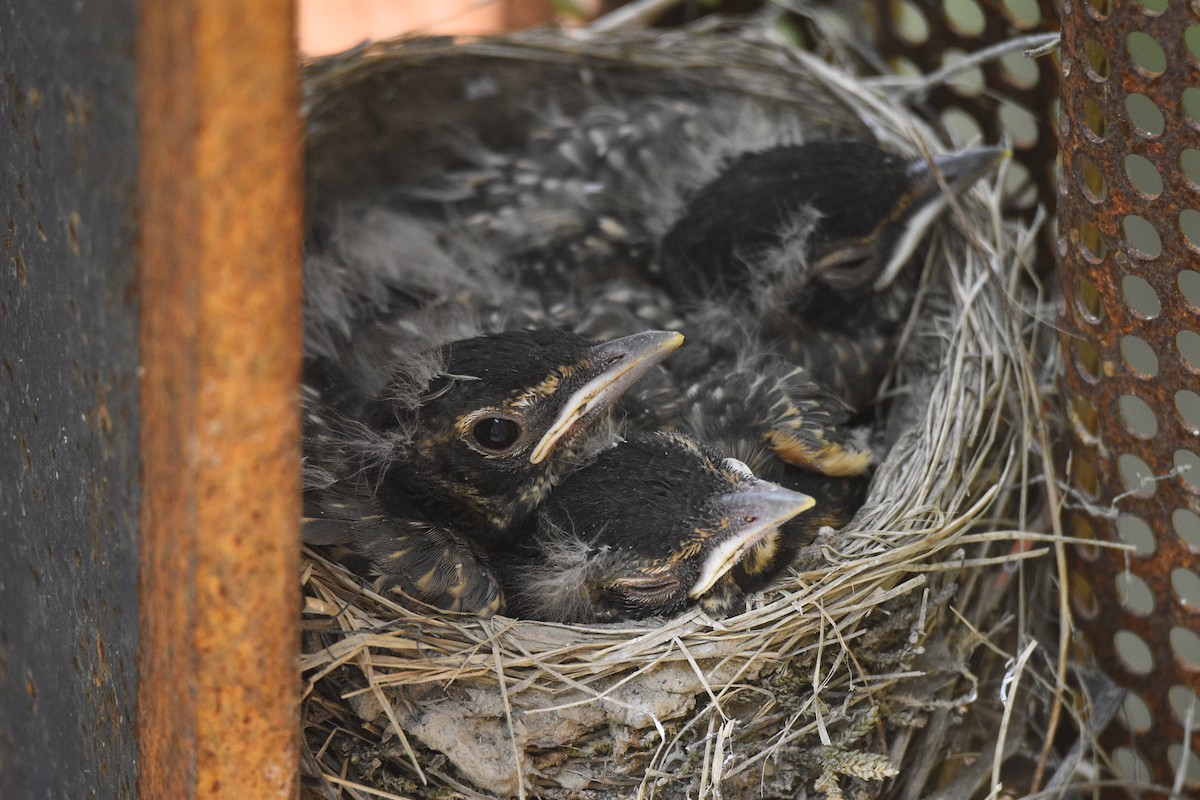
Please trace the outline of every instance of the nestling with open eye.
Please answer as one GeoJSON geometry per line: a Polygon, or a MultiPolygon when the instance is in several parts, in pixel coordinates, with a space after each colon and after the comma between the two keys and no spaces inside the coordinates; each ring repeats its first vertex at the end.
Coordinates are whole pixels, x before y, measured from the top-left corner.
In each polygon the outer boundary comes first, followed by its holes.
{"type": "Polygon", "coordinates": [[[813,498],[758,479],[742,462],[722,457],[694,438],[679,434],[655,433],[634,436],[597,455],[594,461],[567,477],[539,510],[533,522],[516,545],[492,549],[493,564],[508,598],[508,611],[515,616],[561,622],[602,622],[678,613],[693,601],[707,608],[709,595],[753,548],[789,520],[812,509],[813,498]]]}
{"type": "Polygon", "coordinates": [[[318,389],[309,386],[305,436],[307,488],[305,538],[312,545],[343,545],[359,556],[380,587],[395,587],[423,602],[440,608],[480,614],[495,613],[501,597],[478,544],[505,540],[512,530],[525,524],[558,478],[609,440],[596,428],[624,392],[681,344],[682,336],[673,332],[650,331],[599,344],[562,330],[532,330],[480,336],[441,347],[441,366],[424,385],[414,386],[415,372],[397,371],[385,390],[350,419],[320,407],[318,389]]]}

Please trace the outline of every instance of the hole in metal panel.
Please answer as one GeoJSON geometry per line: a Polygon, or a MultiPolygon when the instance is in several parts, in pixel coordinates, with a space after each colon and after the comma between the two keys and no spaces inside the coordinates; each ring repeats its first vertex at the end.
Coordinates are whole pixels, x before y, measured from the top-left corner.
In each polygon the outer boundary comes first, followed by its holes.
{"type": "Polygon", "coordinates": [[[951,29],[963,36],[976,37],[983,33],[986,21],[984,12],[974,0],[942,0],[943,14],[951,29]]]}
{"type": "Polygon", "coordinates": [[[1116,772],[1120,777],[1137,785],[1145,785],[1150,783],[1150,772],[1144,759],[1134,750],[1128,747],[1116,747],[1113,752],[1113,765],[1116,772]]]}
{"type": "Polygon", "coordinates": [[[1038,138],[1038,124],[1034,115],[1024,108],[1009,102],[1005,102],[1000,105],[998,112],[1000,125],[1011,137],[1014,147],[1021,149],[1026,149],[1035,145],[1038,138]]]}
{"type": "Polygon", "coordinates": [[[892,27],[897,36],[902,40],[910,44],[923,44],[929,39],[929,24],[923,11],[916,5],[908,0],[894,0],[890,5],[892,27]]]}
{"type": "Polygon", "coordinates": [[[1127,429],[1135,436],[1145,439],[1150,439],[1156,435],[1158,428],[1158,424],[1152,408],[1141,398],[1131,394],[1121,395],[1119,402],[1120,413],[1127,429]]]}
{"type": "Polygon", "coordinates": [[[1174,401],[1176,409],[1185,428],[1195,434],[1200,434],[1200,395],[1191,390],[1181,390],[1175,393],[1174,401]]]}
{"type": "Polygon", "coordinates": [[[1186,365],[1194,371],[1200,371],[1200,333],[1190,330],[1180,330],[1176,337],[1176,345],[1179,352],[1186,365]]]}
{"type": "Polygon", "coordinates": [[[1118,471],[1127,490],[1133,494],[1142,497],[1151,497],[1157,492],[1157,483],[1153,472],[1143,459],[1133,453],[1123,453],[1118,458],[1118,471]]]}
{"type": "Polygon", "coordinates": [[[1072,573],[1069,577],[1069,595],[1073,609],[1082,616],[1089,619],[1095,618],[1099,611],[1098,603],[1089,581],[1081,573],[1072,573]]]}
{"type": "Polygon", "coordinates": [[[890,56],[887,61],[889,69],[892,73],[902,76],[918,76],[923,74],[922,70],[910,59],[903,56],[890,56]]]}
{"type": "Polygon", "coordinates": [[[1114,636],[1114,642],[1118,657],[1127,671],[1137,675],[1147,675],[1155,668],[1151,649],[1142,638],[1133,632],[1125,630],[1119,630],[1114,636]]]}
{"type": "Polygon", "coordinates": [[[1188,509],[1180,509],[1174,511],[1172,515],[1172,525],[1176,533],[1192,551],[1200,551],[1200,516],[1188,509]]]}
{"type": "Polygon", "coordinates": [[[1190,25],[1185,29],[1184,36],[1184,43],[1186,48],[1193,59],[1200,61],[1200,25],[1190,25]]]}
{"type": "MultiPolygon", "coordinates": [[[[1082,513],[1075,513],[1070,515],[1069,522],[1070,536],[1080,541],[1076,546],[1076,551],[1080,557],[1086,560],[1093,560],[1099,555],[1099,549],[1095,543],[1096,537],[1095,529],[1090,519],[1082,513]]],[[[1076,488],[1087,493],[1077,483],[1076,488]]]]}
{"type": "Polygon", "coordinates": [[[1093,263],[1100,263],[1107,254],[1107,245],[1098,227],[1089,220],[1085,220],[1080,230],[1072,232],[1080,248],[1080,254],[1087,260],[1093,263]]]}
{"type": "Polygon", "coordinates": [[[1152,15],[1160,14],[1166,10],[1169,0],[1140,0],[1141,4],[1146,12],[1152,15]]]}
{"type": "Polygon", "coordinates": [[[1200,611],[1200,577],[1193,571],[1184,567],[1178,567],[1172,571],[1171,576],[1172,587],[1179,601],[1189,607],[1191,611],[1200,611]]]}
{"type": "Polygon", "coordinates": [[[1200,191],[1200,150],[1188,148],[1182,151],[1180,155],[1180,165],[1185,177],[1190,184],[1193,190],[1200,191]]]}
{"type": "MultiPolygon", "coordinates": [[[[958,71],[947,81],[947,85],[960,95],[971,97],[981,94],[986,88],[986,82],[981,69],[977,65],[958,71]]],[[[965,51],[955,48],[947,48],[942,54],[942,63],[947,66],[957,64],[965,59],[967,55],[965,51]]]]}
{"type": "Polygon", "coordinates": [[[1152,713],[1144,701],[1135,692],[1130,692],[1126,695],[1121,714],[1122,721],[1128,729],[1139,733],[1149,730],[1153,722],[1152,713]]]}
{"type": "Polygon", "coordinates": [[[1084,195],[1089,202],[1096,204],[1103,202],[1107,195],[1107,183],[1103,173],[1093,160],[1085,156],[1076,156],[1077,176],[1084,195]]]}
{"type": "MultiPolygon", "coordinates": [[[[1076,456],[1072,463],[1072,482],[1075,488],[1091,499],[1097,498],[1099,489],[1099,482],[1095,468],[1089,461],[1082,457],[1076,456]]],[[[1094,530],[1088,526],[1087,531],[1094,539],[1094,530]]]]}
{"type": "Polygon", "coordinates": [[[1200,252],[1200,211],[1191,208],[1182,210],[1179,217],[1179,229],[1184,238],[1185,243],[1194,251],[1200,252]]]}
{"type": "Polygon", "coordinates": [[[1166,68],[1166,57],[1162,47],[1151,37],[1142,31],[1136,31],[1129,34],[1126,40],[1126,49],[1135,64],[1141,72],[1149,77],[1156,77],[1164,72],[1166,68]]]}
{"type": "Polygon", "coordinates": [[[1177,283],[1184,300],[1190,306],[1190,310],[1196,313],[1200,313],[1200,272],[1189,270],[1181,270],[1178,274],[1177,283]]]}
{"type": "Polygon", "coordinates": [[[1157,356],[1152,348],[1142,339],[1133,335],[1126,335],[1121,337],[1120,344],[1121,353],[1130,371],[1137,376],[1146,379],[1155,377],[1159,371],[1159,366],[1157,356]]]}
{"type": "MultiPolygon", "coordinates": [[[[1184,783],[1193,787],[1200,782],[1200,757],[1189,749],[1187,753],[1187,762],[1184,768],[1184,783]]],[[[1182,745],[1178,743],[1172,743],[1167,750],[1167,757],[1170,764],[1172,774],[1178,774],[1180,767],[1180,762],[1184,752],[1182,745]]],[[[1196,724],[1195,716],[1192,724],[1196,724]]]]}
{"type": "Polygon", "coordinates": [[[1074,362],[1081,376],[1093,382],[1100,378],[1100,360],[1099,353],[1088,339],[1080,337],[1074,339],[1072,345],[1075,357],[1074,362]]]}
{"type": "Polygon", "coordinates": [[[1094,142],[1103,142],[1107,136],[1107,121],[1099,104],[1092,97],[1084,97],[1082,101],[1082,117],[1086,126],[1085,131],[1094,142]]]}
{"type": "Polygon", "coordinates": [[[1105,315],[1105,311],[1101,295],[1092,282],[1085,277],[1081,277],[1078,282],[1076,296],[1078,309],[1085,320],[1093,324],[1102,320],[1105,315]]]}
{"type": "Polygon", "coordinates": [[[1006,170],[1003,191],[1006,198],[1010,198],[1010,202],[1017,208],[1032,208],[1037,200],[1037,187],[1033,184],[1029,170],[1021,162],[1013,161],[1006,170]]]}
{"type": "MultiPolygon", "coordinates": [[[[1186,753],[1186,764],[1182,770],[1183,784],[1188,787],[1194,788],[1200,785],[1200,757],[1189,748],[1186,753]]],[[[1174,743],[1168,746],[1167,755],[1172,775],[1180,775],[1180,759],[1183,758],[1184,750],[1182,744],[1174,743]]],[[[1191,724],[1195,724],[1194,717],[1191,724]]]]}
{"type": "Polygon", "coordinates": [[[1191,629],[1180,626],[1173,626],[1170,632],[1169,639],[1177,660],[1184,668],[1195,671],[1200,669],[1200,635],[1191,629]]]}
{"type": "Polygon", "coordinates": [[[1085,0],[1085,6],[1090,16],[1098,20],[1104,20],[1112,12],[1112,0],[1085,0]]]}
{"type": "Polygon", "coordinates": [[[1122,542],[1134,546],[1138,555],[1147,556],[1153,554],[1156,548],[1156,542],[1153,531],[1147,523],[1139,517],[1128,514],[1121,514],[1117,520],[1117,533],[1122,542]]]}
{"type": "Polygon", "coordinates": [[[1161,254],[1162,246],[1161,239],[1157,231],[1151,223],[1142,216],[1130,213],[1123,218],[1123,229],[1127,242],[1138,256],[1145,259],[1157,258],[1161,254]]]}
{"type": "Polygon", "coordinates": [[[1002,10],[1011,23],[1016,27],[1025,29],[1037,26],[1042,20],[1041,10],[1036,0],[1004,0],[1002,10]]]}
{"type": "Polygon", "coordinates": [[[1011,52],[1001,57],[1000,62],[1004,76],[1008,83],[1020,89],[1031,89],[1038,84],[1040,77],[1038,67],[1034,60],[1018,52],[1011,52]]]}
{"type": "Polygon", "coordinates": [[[1094,81],[1101,82],[1105,81],[1109,74],[1110,64],[1108,55],[1101,43],[1095,39],[1090,38],[1084,43],[1083,51],[1087,68],[1087,73],[1094,81]]]}
{"type": "Polygon", "coordinates": [[[1200,721],[1200,700],[1190,687],[1182,685],[1171,686],[1167,694],[1172,711],[1180,722],[1185,721],[1190,712],[1194,721],[1200,721]]]}
{"type": "Polygon", "coordinates": [[[1125,168],[1127,176],[1132,186],[1140,193],[1149,199],[1153,199],[1161,195],[1163,188],[1163,181],[1160,173],[1150,160],[1140,154],[1130,154],[1125,157],[1125,168]]]}
{"type": "Polygon", "coordinates": [[[1165,128],[1165,119],[1161,110],[1148,96],[1140,93],[1130,93],[1125,100],[1125,107],[1130,122],[1137,132],[1146,137],[1151,138],[1161,135],[1165,128]]]}
{"type": "Polygon", "coordinates": [[[1099,415],[1097,410],[1085,396],[1077,395],[1072,398],[1070,405],[1071,417],[1083,439],[1096,438],[1099,433],[1099,415]]]}
{"type": "Polygon", "coordinates": [[[1193,492],[1200,492],[1200,456],[1188,450],[1180,449],[1175,451],[1174,458],[1174,465],[1179,474],[1181,480],[1186,488],[1193,492]]]}
{"type": "Polygon", "coordinates": [[[1200,123],[1200,88],[1192,86],[1185,89],[1182,94],[1182,106],[1189,119],[1188,121],[1195,127],[1200,123]]]}
{"type": "Polygon", "coordinates": [[[1151,614],[1155,606],[1155,598],[1154,594],[1146,582],[1140,576],[1128,571],[1116,575],[1116,590],[1122,606],[1135,615],[1145,616],[1151,614]]]}
{"type": "Polygon", "coordinates": [[[960,108],[952,107],[942,112],[940,117],[952,144],[959,149],[982,140],[983,136],[982,129],[973,116],[960,108]]]}
{"type": "Polygon", "coordinates": [[[1122,280],[1122,288],[1126,303],[1139,316],[1145,319],[1153,319],[1161,313],[1161,304],[1156,293],[1151,285],[1141,277],[1132,275],[1125,275],[1122,280]]]}

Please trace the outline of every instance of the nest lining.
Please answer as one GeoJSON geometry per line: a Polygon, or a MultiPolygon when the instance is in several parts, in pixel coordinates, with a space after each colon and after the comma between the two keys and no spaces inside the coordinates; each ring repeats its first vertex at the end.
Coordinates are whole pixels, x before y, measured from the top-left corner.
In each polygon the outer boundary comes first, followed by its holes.
{"type": "MultiPolygon", "coordinates": [[[[739,796],[752,790],[771,796],[823,791],[827,796],[918,796],[948,772],[928,756],[974,748],[1003,756],[1020,748],[1019,719],[1002,740],[998,732],[1005,708],[994,686],[1018,640],[1034,634],[1011,580],[1013,563],[1046,554],[1052,538],[1028,534],[1042,463],[1034,461],[1041,410],[1037,381],[1050,350],[1045,303],[1027,284],[1035,229],[1004,219],[1002,177],[960,199],[933,237],[926,277],[888,385],[890,451],[876,472],[866,504],[846,530],[824,533],[787,581],[762,595],[744,614],[718,620],[696,610],[668,620],[589,626],[422,615],[373,592],[341,567],[307,551],[306,593],[307,772],[318,786],[356,796],[739,796]],[[952,722],[964,706],[976,722],[973,734],[952,722]]],[[[336,148],[313,160],[329,137],[364,137],[363,151],[378,154],[386,138],[419,128],[420,104],[399,123],[369,129],[346,103],[347,91],[378,92],[397,71],[482,56],[514,63],[551,62],[569,74],[620,61],[620,69],[677,71],[682,64],[704,71],[713,85],[772,104],[797,103],[793,78],[821,93],[803,99],[840,131],[868,133],[897,152],[930,153],[945,150],[930,127],[866,79],[849,75],[806,53],[738,33],[711,33],[705,46],[681,50],[679,35],[626,33],[587,40],[540,33],[479,42],[403,42],[375,47],[319,66],[309,78],[310,158],[315,179],[337,196],[347,157],[336,148]]],[[[984,781],[976,759],[963,758],[951,775],[972,788],[984,781]]],[[[1020,690],[1046,694],[1048,662],[1035,658],[1024,665],[1041,671],[1020,690]]],[[[385,181],[411,165],[379,168],[385,181]]],[[[327,213],[316,200],[309,215],[327,213]]],[[[1031,578],[1027,592],[1045,588],[1031,578]]]]}

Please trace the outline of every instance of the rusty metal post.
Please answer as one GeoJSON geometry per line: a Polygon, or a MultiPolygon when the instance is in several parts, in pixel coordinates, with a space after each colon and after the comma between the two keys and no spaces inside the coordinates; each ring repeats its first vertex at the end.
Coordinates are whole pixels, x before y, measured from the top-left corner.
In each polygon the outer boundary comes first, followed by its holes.
{"type": "Polygon", "coordinates": [[[1076,618],[1099,665],[1130,692],[1122,725],[1112,726],[1106,738],[1122,780],[1171,786],[1185,757],[1186,793],[1197,792],[1200,780],[1195,754],[1200,750],[1200,576],[1200,282],[1200,69],[1200,31],[1195,3],[1069,0],[1063,6],[1059,259],[1063,297],[1060,313],[1063,381],[1073,433],[1070,475],[1074,496],[1065,516],[1069,533],[1081,538],[1134,545],[1133,553],[1083,545],[1075,549],[1071,589],[1076,618]]]}
{"type": "Polygon", "coordinates": [[[299,440],[298,389],[301,354],[301,151],[292,0],[142,0],[137,4],[140,143],[138,290],[140,300],[142,505],[140,590],[141,650],[138,696],[139,796],[146,798],[292,798],[298,794],[299,440]]]}

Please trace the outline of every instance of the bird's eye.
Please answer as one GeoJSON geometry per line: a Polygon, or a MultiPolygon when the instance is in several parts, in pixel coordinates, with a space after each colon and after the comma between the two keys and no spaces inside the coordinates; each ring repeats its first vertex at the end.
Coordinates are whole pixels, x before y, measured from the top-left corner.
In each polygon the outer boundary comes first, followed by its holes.
{"type": "Polygon", "coordinates": [[[513,445],[520,435],[521,429],[517,422],[505,417],[485,417],[476,423],[472,429],[472,435],[477,443],[485,449],[499,452],[507,449],[513,445]]]}

